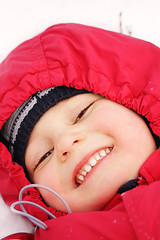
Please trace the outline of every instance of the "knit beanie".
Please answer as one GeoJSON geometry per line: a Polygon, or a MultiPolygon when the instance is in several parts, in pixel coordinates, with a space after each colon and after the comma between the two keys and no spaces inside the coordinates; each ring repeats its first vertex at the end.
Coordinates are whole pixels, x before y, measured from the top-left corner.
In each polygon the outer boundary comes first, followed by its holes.
{"type": "Polygon", "coordinates": [[[62,86],[60,87],[52,87],[48,89],[38,92],[33,95],[19,107],[14,111],[10,117],[3,126],[1,130],[1,140],[6,146],[10,152],[12,156],[12,160],[17,163],[21,165],[24,169],[25,173],[27,173],[24,157],[29,137],[35,125],[42,115],[48,110],[59,102],[63,100],[67,99],[78,94],[87,93],[89,92],[84,89],[80,90],[70,87],[62,86]]]}

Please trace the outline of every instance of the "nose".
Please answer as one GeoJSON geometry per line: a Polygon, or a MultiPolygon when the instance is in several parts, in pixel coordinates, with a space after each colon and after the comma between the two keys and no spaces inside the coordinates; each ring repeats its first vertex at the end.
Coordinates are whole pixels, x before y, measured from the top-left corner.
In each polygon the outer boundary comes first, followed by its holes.
{"type": "Polygon", "coordinates": [[[60,162],[65,162],[69,157],[70,155],[80,143],[83,139],[82,134],[70,133],[65,133],[67,132],[63,133],[58,136],[57,145],[57,154],[58,160],[62,161],[60,162]]]}

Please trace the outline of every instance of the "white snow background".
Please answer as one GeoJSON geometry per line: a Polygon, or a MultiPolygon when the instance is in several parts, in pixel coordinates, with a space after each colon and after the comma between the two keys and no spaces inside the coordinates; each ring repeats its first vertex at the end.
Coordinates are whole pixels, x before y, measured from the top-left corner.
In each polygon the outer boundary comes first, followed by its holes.
{"type": "Polygon", "coordinates": [[[121,17],[122,27],[122,32],[126,34],[131,30],[131,35],[151,42],[159,46],[160,46],[160,32],[159,28],[160,22],[160,0],[0,0],[0,62],[5,58],[10,51],[23,41],[30,38],[44,30],[48,27],[54,24],[61,23],[72,22],[95,26],[110,30],[120,32],[120,13],[122,13],[121,17]]]}

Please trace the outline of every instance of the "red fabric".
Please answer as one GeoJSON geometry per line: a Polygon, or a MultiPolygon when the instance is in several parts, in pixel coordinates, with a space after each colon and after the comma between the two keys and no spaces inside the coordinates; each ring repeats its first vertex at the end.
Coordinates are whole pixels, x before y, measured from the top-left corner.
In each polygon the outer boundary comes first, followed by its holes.
{"type": "Polygon", "coordinates": [[[34,240],[34,235],[27,233],[15,233],[17,234],[13,234],[2,239],[3,240],[34,240]]]}
{"type": "Polygon", "coordinates": [[[37,229],[35,236],[35,240],[48,239],[52,239],[53,236],[55,240],[66,239],[75,239],[79,240],[83,239],[86,240],[90,239],[95,240],[100,239],[125,240],[123,239],[135,240],[160,239],[160,232],[159,230],[160,218],[159,214],[160,210],[160,181],[156,181],[150,185],[136,188],[123,195],[123,201],[109,211],[77,213],[69,214],[68,216],[59,218],[55,221],[56,220],[50,220],[45,223],[49,226],[47,231],[39,229],[37,229]]]}
{"type": "MultiPolygon", "coordinates": [[[[23,43],[14,50],[3,62],[0,66],[0,127],[17,107],[36,91],[45,89],[52,86],[69,85],[80,89],[84,88],[97,94],[98,93],[113,101],[120,103],[146,117],[150,123],[152,129],[154,133],[160,136],[160,86],[159,82],[160,70],[160,49],[150,43],[117,33],[78,24],[60,24],[49,28],[37,36],[23,43]]],[[[28,212],[37,217],[43,221],[47,221],[49,228],[47,231],[37,230],[35,239],[52,239],[53,234],[55,239],[66,239],[63,237],[68,236],[72,239],[84,238],[103,239],[146,239],[153,236],[158,240],[158,224],[160,224],[157,212],[159,211],[157,191],[156,187],[159,188],[160,173],[159,169],[160,155],[160,149],[153,153],[140,170],[140,175],[151,185],[139,187],[128,192],[121,198],[116,196],[112,202],[104,209],[108,211],[69,214],[69,216],[61,217],[55,220],[48,220],[48,216],[40,211],[30,206],[26,207],[28,212]],[[155,227],[150,225],[154,225],[152,221],[156,221],[155,227]],[[140,228],[141,224],[146,227],[140,228]],[[150,195],[146,195],[149,190],[150,195]],[[156,205],[153,204],[154,200],[156,205]]],[[[18,194],[21,188],[29,183],[24,174],[22,167],[15,163],[12,163],[10,155],[4,146],[0,143],[0,192],[8,205],[18,199],[18,194]]],[[[34,201],[46,208],[48,207],[43,203],[39,194],[35,189],[30,189],[24,195],[24,200],[34,201]]],[[[52,212],[58,215],[64,215],[56,212],[51,208],[47,208],[52,212]]]]}

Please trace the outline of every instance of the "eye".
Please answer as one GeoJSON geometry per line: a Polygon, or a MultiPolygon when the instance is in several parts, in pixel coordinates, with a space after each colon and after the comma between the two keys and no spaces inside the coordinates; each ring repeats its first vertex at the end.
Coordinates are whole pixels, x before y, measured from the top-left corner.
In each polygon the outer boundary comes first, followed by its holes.
{"type": "Polygon", "coordinates": [[[80,120],[87,111],[89,108],[94,102],[90,104],[81,111],[78,115],[75,122],[76,123],[80,120]]]}
{"type": "Polygon", "coordinates": [[[34,170],[47,158],[52,154],[53,150],[51,150],[49,151],[42,156],[34,168],[34,170]]]}

